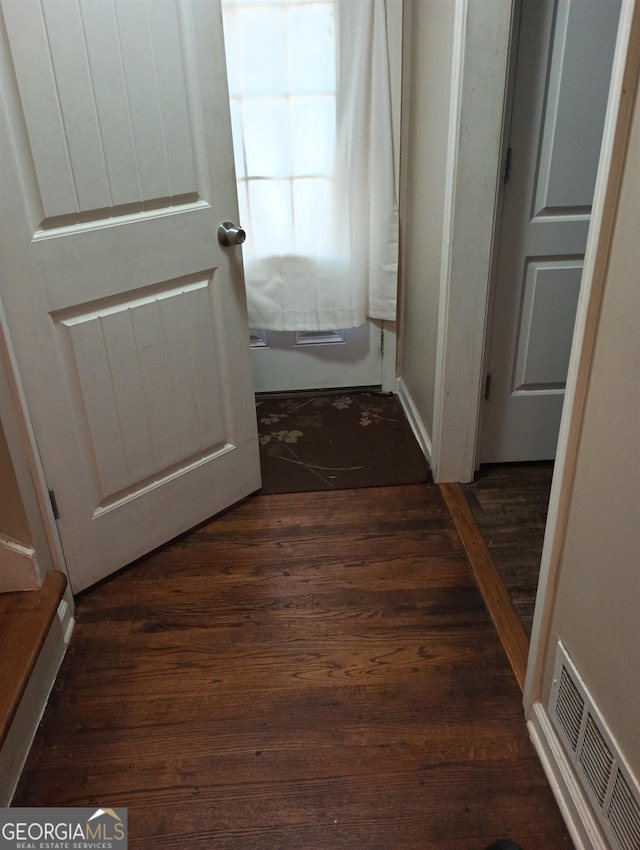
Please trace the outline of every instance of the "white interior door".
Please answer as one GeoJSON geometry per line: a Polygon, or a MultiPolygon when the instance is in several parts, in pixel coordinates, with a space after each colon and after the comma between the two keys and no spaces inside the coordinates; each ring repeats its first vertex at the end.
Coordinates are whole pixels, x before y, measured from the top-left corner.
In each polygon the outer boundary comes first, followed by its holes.
{"type": "Polygon", "coordinates": [[[382,323],[370,319],[366,324],[358,328],[330,331],[303,331],[299,332],[251,330],[251,355],[255,392],[270,392],[347,387],[381,386],[383,382],[382,373],[384,345],[382,323]]]}
{"type": "Polygon", "coordinates": [[[1,6],[2,188],[0,235],[2,278],[0,294],[48,485],[54,491],[59,513],[58,528],[73,588],[76,592],[257,489],[260,481],[242,266],[238,248],[220,248],[216,236],[219,222],[236,218],[237,209],[220,7],[210,0],[78,0],[5,0],[1,6]]]}
{"type": "Polygon", "coordinates": [[[509,179],[505,187],[488,366],[490,381],[484,412],[480,462],[496,462],[552,459],[555,452],[601,141],[620,6],[618,0],[522,0],[510,141],[509,179]]]}

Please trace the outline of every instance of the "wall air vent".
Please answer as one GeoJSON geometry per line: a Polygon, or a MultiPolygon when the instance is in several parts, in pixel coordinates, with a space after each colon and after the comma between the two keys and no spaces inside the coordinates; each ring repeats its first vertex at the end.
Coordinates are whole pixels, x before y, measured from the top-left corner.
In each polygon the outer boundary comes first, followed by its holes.
{"type": "Polygon", "coordinates": [[[549,716],[562,742],[580,783],[591,802],[597,819],[614,850],[640,850],[640,787],[625,763],[621,753],[562,643],[558,642],[553,684],[548,707],[549,716]]]}
{"type": "Polygon", "coordinates": [[[564,666],[561,671],[558,694],[556,701],[556,711],[557,719],[561,724],[571,748],[575,752],[577,747],[585,705],[584,701],[564,666]]]}
{"type": "Polygon", "coordinates": [[[580,761],[590,785],[601,807],[604,803],[605,797],[612,770],[613,756],[609,750],[592,716],[588,713],[583,744],[580,754],[580,761]]]}
{"type": "Polygon", "coordinates": [[[635,799],[628,784],[622,775],[618,773],[609,809],[608,816],[611,827],[619,842],[620,846],[624,850],[636,850],[640,845],[640,806],[637,799],[635,799]]]}

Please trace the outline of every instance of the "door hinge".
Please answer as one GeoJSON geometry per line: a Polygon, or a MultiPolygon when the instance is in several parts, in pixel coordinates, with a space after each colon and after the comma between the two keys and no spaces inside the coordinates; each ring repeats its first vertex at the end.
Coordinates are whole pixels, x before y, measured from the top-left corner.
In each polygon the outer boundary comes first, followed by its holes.
{"type": "Polygon", "coordinates": [[[56,499],[55,494],[53,489],[48,489],[48,493],[54,517],[56,520],[60,518],[60,516],[56,499]]]}
{"type": "Polygon", "coordinates": [[[491,387],[491,374],[487,374],[485,379],[484,398],[485,401],[489,399],[491,387]]]}
{"type": "Polygon", "coordinates": [[[511,172],[512,150],[511,146],[507,150],[504,169],[503,181],[505,184],[510,181],[511,172]]]}

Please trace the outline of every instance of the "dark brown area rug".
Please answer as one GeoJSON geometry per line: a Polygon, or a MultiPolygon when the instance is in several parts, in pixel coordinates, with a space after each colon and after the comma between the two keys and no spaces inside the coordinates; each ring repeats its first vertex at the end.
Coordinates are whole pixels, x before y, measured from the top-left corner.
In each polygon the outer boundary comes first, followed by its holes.
{"type": "Polygon", "coordinates": [[[358,488],[420,483],[430,480],[431,476],[427,462],[411,430],[397,397],[390,394],[362,392],[350,392],[344,394],[259,397],[256,401],[264,494],[303,492],[318,490],[358,488]]]}

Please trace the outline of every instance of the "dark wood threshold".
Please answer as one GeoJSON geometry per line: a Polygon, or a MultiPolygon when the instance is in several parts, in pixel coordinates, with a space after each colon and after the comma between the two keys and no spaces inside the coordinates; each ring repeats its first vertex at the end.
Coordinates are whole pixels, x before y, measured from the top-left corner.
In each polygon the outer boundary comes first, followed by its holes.
{"type": "Polygon", "coordinates": [[[521,620],[513,605],[483,537],[476,523],[461,486],[456,483],[444,483],[439,485],[443,496],[455,525],[489,612],[504,648],[519,687],[523,692],[529,648],[529,642],[521,620]]]}
{"type": "Polygon", "coordinates": [[[0,669],[2,673],[2,687],[0,691],[0,747],[3,745],[58,608],[67,584],[66,577],[61,572],[49,572],[40,590],[0,593],[0,669]]]}

